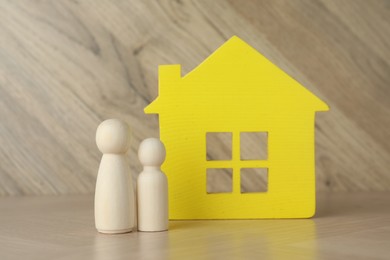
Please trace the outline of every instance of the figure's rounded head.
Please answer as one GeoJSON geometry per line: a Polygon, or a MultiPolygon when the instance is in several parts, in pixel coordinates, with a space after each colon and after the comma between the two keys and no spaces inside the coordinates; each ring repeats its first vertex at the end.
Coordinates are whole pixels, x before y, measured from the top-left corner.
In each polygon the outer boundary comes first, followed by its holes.
{"type": "Polygon", "coordinates": [[[140,145],[138,152],[138,156],[140,161],[143,166],[159,166],[164,162],[166,153],[164,145],[159,139],[155,138],[149,138],[144,140],[143,140],[140,145]]]}
{"type": "Polygon", "coordinates": [[[130,141],[131,135],[129,126],[124,122],[117,119],[109,119],[104,121],[98,126],[96,134],[96,143],[99,149],[103,153],[126,153],[130,146],[130,141]]]}

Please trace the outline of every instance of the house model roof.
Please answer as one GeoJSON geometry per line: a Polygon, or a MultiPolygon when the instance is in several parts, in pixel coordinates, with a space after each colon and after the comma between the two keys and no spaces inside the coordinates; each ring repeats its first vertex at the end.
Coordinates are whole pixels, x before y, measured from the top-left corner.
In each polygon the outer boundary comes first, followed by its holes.
{"type": "Polygon", "coordinates": [[[159,67],[159,97],[145,109],[145,113],[164,113],[164,106],[176,106],[180,110],[184,110],[200,108],[201,111],[207,111],[207,108],[224,112],[234,111],[238,109],[242,111],[264,111],[275,112],[276,107],[279,110],[292,108],[300,110],[325,111],[329,109],[326,103],[313,94],[294,79],[237,36],[233,36],[198,66],[182,78],[180,65],[163,65],[159,67]]]}

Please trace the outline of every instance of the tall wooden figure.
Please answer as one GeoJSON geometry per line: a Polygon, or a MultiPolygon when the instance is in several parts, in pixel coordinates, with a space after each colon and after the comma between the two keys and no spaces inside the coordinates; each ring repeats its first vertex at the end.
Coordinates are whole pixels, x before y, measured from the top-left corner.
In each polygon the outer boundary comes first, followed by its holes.
{"type": "Polygon", "coordinates": [[[95,194],[95,224],[98,231],[102,233],[112,233],[110,234],[131,232],[135,224],[135,202],[133,185],[129,167],[126,157],[126,153],[130,146],[130,130],[128,124],[116,119],[110,119],[103,122],[98,126],[96,134],[96,142],[99,149],[103,154],[98,173],[95,194]]]}
{"type": "Polygon", "coordinates": [[[138,153],[139,159],[144,167],[143,171],[140,174],[137,181],[138,216],[138,231],[147,231],[151,232],[156,231],[164,231],[168,229],[168,185],[167,178],[160,168],[165,159],[166,152],[164,146],[160,140],[155,138],[147,138],[140,145],[138,153]]]}

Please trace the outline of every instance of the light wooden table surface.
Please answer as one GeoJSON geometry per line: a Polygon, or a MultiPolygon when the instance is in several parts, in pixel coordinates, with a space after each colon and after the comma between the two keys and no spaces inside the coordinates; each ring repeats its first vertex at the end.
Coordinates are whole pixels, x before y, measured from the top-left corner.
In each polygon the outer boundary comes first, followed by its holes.
{"type": "Polygon", "coordinates": [[[105,235],[97,233],[94,227],[92,196],[80,196],[8,198],[0,198],[0,259],[318,259],[389,259],[390,251],[390,207],[389,192],[376,193],[321,193],[318,197],[318,208],[316,217],[312,219],[290,220],[182,221],[171,221],[169,232],[146,233],[136,232],[119,235],[105,235]]]}

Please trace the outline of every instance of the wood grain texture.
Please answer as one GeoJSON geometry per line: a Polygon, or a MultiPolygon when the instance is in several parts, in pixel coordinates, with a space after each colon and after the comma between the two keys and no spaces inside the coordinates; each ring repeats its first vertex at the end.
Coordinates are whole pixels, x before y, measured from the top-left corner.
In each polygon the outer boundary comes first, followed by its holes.
{"type": "Polygon", "coordinates": [[[76,0],[70,1],[26,0],[0,1],[0,195],[65,194],[84,194],[93,192],[100,156],[94,140],[96,128],[101,121],[111,117],[125,119],[132,127],[134,136],[131,150],[129,154],[134,177],[142,170],[135,154],[141,139],[158,136],[158,117],[144,115],[143,108],[157,96],[157,65],[162,64],[182,64],[184,73],[189,72],[232,35],[238,35],[295,78],[330,105],[332,111],[317,115],[316,130],[317,185],[319,190],[342,191],[369,190],[390,190],[390,6],[388,1],[343,0],[325,1],[262,1],[258,0],[246,1],[221,0],[211,1],[108,1],[76,0]]]}
{"type": "Polygon", "coordinates": [[[390,232],[390,207],[389,192],[341,193],[321,193],[318,197],[318,212],[314,219],[286,220],[182,221],[170,221],[168,232],[135,232],[119,235],[111,235],[99,234],[95,229],[93,219],[93,197],[89,195],[24,197],[25,198],[0,198],[0,259],[158,259],[311,259],[388,259],[390,252],[389,246],[390,232]]]}

